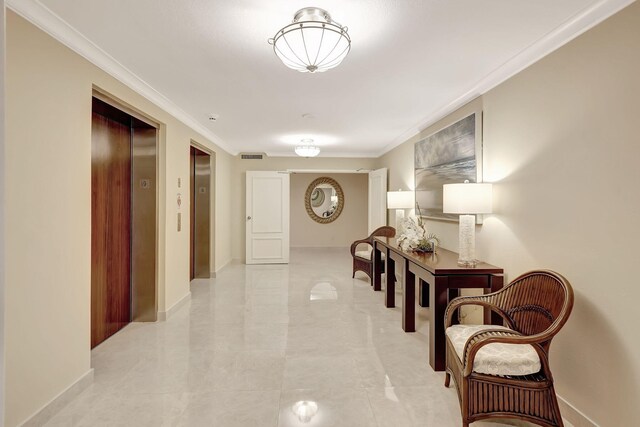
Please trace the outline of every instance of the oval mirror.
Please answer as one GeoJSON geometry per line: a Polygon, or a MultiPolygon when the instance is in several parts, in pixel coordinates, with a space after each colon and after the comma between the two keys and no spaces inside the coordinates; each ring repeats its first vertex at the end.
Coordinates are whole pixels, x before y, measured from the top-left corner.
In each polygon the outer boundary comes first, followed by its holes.
{"type": "Polygon", "coordinates": [[[324,224],[332,222],[338,218],[344,207],[344,194],[339,184],[331,178],[327,177],[321,177],[314,180],[308,187],[305,196],[305,207],[308,214],[314,221],[324,224]]]}

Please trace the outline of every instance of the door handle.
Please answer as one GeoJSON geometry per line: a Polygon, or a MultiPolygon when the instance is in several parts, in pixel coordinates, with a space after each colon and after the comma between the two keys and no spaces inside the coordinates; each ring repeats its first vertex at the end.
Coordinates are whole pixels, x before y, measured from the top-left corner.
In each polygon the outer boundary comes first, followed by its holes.
{"type": "Polygon", "coordinates": [[[251,216],[247,216],[247,220],[251,220],[253,218],[251,216]]]}

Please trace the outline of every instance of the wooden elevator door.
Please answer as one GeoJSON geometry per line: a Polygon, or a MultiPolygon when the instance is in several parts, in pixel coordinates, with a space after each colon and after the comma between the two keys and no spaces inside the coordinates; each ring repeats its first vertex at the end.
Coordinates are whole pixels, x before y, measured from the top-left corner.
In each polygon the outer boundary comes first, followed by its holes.
{"type": "Polygon", "coordinates": [[[195,190],[195,158],[196,152],[194,147],[190,147],[190,217],[190,280],[193,280],[195,277],[194,262],[194,255],[195,247],[194,249],[195,235],[195,202],[194,198],[195,190]]]}
{"type": "Polygon", "coordinates": [[[131,279],[130,275],[131,247],[131,127],[94,112],[92,116],[92,235],[91,302],[91,347],[93,348],[128,324],[131,319],[131,279]]]}
{"type": "Polygon", "coordinates": [[[190,150],[190,259],[190,279],[199,278],[208,278],[211,276],[210,269],[210,179],[211,181],[210,155],[192,146],[190,150]]]}

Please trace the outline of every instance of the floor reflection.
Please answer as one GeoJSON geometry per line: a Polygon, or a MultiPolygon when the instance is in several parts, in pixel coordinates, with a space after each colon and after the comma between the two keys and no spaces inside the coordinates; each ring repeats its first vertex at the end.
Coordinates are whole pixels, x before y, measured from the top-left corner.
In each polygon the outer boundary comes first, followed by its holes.
{"type": "Polygon", "coordinates": [[[318,410],[318,406],[316,402],[312,401],[298,401],[293,405],[292,409],[294,413],[301,422],[306,424],[310,422],[313,417],[317,414],[318,410]]]}
{"type": "Polygon", "coordinates": [[[310,292],[310,301],[321,300],[338,300],[338,293],[336,287],[332,286],[330,282],[322,281],[324,282],[319,282],[313,286],[310,292]]]}

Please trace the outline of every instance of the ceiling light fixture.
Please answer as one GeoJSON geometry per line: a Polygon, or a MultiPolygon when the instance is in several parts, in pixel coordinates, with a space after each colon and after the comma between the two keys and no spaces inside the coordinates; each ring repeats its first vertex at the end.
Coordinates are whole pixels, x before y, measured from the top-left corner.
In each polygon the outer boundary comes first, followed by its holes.
{"type": "Polygon", "coordinates": [[[301,139],[301,145],[295,146],[295,153],[302,157],[314,157],[318,155],[320,151],[319,147],[313,144],[313,139],[301,139]]]}
{"type": "Polygon", "coordinates": [[[299,10],[294,16],[293,23],[286,26],[279,30],[274,37],[268,40],[269,44],[273,45],[275,53],[287,67],[302,72],[322,72],[335,67],[341,63],[350,50],[351,41],[347,32],[348,28],[339,24],[332,20],[328,12],[322,9],[314,7],[308,7],[299,10]]]}

